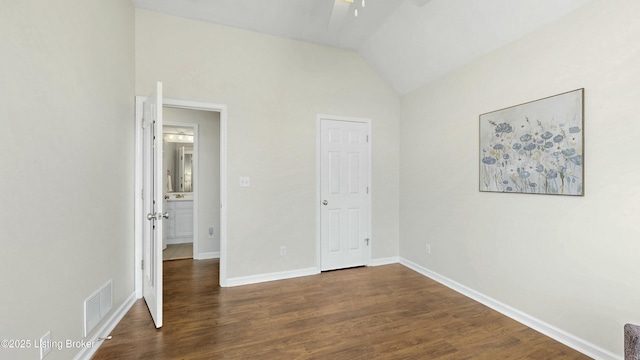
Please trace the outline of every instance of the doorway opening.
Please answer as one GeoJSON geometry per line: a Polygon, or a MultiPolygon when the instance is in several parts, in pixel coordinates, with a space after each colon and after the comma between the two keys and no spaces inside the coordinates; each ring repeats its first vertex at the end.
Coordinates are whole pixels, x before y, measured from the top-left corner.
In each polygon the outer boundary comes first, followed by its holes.
{"type": "MultiPolygon", "coordinates": [[[[219,152],[216,164],[218,172],[217,183],[208,187],[219,195],[219,203],[213,205],[219,212],[215,215],[208,215],[216,217],[219,224],[217,229],[208,223],[212,221],[204,222],[205,228],[200,238],[205,237],[209,240],[211,236],[219,238],[219,248],[215,249],[198,247],[199,241],[194,241],[193,256],[194,260],[220,257],[220,267],[218,283],[221,287],[226,287],[227,281],[227,234],[226,222],[227,216],[227,206],[226,202],[227,194],[227,155],[227,105],[171,99],[162,99],[163,111],[172,112],[180,110],[190,110],[208,114],[218,119],[217,131],[215,135],[219,152]],[[211,231],[210,227],[213,227],[213,234],[209,235],[211,231]]],[[[136,155],[135,168],[135,202],[134,206],[135,222],[134,240],[135,252],[135,288],[137,297],[141,299],[143,294],[142,283],[142,238],[144,212],[142,199],[144,186],[143,181],[142,157],[144,153],[143,134],[142,128],[145,96],[136,96],[136,112],[135,151],[136,155]]],[[[202,182],[197,175],[192,180],[194,208],[198,206],[199,191],[208,188],[206,183],[200,185],[198,181],[202,182]]],[[[195,156],[193,160],[196,170],[200,164],[197,153],[201,153],[200,145],[206,143],[201,141],[194,143],[194,150],[195,156]]],[[[193,229],[203,230],[200,219],[203,214],[193,217],[193,229]]],[[[167,124],[171,125],[173,121],[168,118],[167,124]]],[[[198,129],[202,131],[202,125],[198,123],[198,129]]],[[[198,232],[194,230],[194,236],[198,236],[198,232]]]]}
{"type": "Polygon", "coordinates": [[[164,179],[164,209],[169,215],[168,219],[163,220],[163,237],[165,248],[163,255],[163,260],[191,258],[198,260],[220,257],[220,118],[220,112],[178,108],[164,105],[163,110],[163,154],[165,175],[164,179]]]}
{"type": "MultiPolygon", "coordinates": [[[[163,261],[189,259],[193,259],[198,253],[199,238],[195,222],[198,217],[198,207],[194,206],[196,197],[195,192],[195,179],[200,177],[199,160],[199,144],[198,113],[192,114],[193,110],[186,110],[163,107],[163,127],[162,150],[163,168],[166,174],[163,178],[163,190],[164,196],[163,209],[169,216],[162,221],[163,231],[162,243],[163,247],[162,256],[163,261]]],[[[216,113],[205,112],[204,115],[214,114],[219,115],[216,113]]],[[[210,203],[209,198],[203,203],[210,203]]]]}

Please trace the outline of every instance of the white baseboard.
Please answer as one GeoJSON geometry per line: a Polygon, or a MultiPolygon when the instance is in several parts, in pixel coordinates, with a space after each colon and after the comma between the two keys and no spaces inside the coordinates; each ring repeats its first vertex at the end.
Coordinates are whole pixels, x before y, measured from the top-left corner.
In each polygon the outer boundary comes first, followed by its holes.
{"type": "Polygon", "coordinates": [[[230,287],[264,282],[287,279],[306,276],[312,275],[319,274],[318,268],[310,268],[288,271],[255,275],[247,276],[243,277],[229,278],[227,280],[227,286],[230,287]]]}
{"type": "Polygon", "coordinates": [[[369,265],[370,266],[379,266],[392,264],[399,263],[399,257],[395,256],[397,257],[392,257],[375,259],[371,259],[369,265]]]}
{"type": "Polygon", "coordinates": [[[212,259],[220,258],[220,252],[218,251],[214,252],[210,252],[200,253],[193,259],[199,260],[212,259]]]}
{"type": "Polygon", "coordinates": [[[110,341],[108,340],[98,340],[98,338],[106,338],[131,308],[137,299],[136,293],[134,291],[116,311],[111,314],[99,329],[91,337],[86,339],[85,342],[95,344],[90,347],[83,347],[81,351],[74,357],[74,360],[89,360],[95,353],[102,343],[104,341],[110,341]]]}
{"type": "Polygon", "coordinates": [[[165,244],[168,245],[176,245],[180,244],[193,243],[193,239],[192,237],[190,238],[171,238],[165,239],[165,244]]]}
{"type": "Polygon", "coordinates": [[[463,285],[406,259],[400,257],[400,263],[415,271],[472,299],[541,333],[582,353],[595,359],[608,360],[623,360],[620,356],[543,321],[523,312],[498,301],[484,294],[463,285]]]}

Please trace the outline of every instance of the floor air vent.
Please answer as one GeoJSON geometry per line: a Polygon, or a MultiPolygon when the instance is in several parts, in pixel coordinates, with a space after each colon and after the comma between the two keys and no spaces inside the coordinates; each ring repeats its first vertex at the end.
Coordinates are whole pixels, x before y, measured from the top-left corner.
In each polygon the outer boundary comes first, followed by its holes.
{"type": "Polygon", "coordinates": [[[112,281],[110,280],[101,288],[85,300],[84,305],[84,336],[86,337],[111,309],[112,305],[112,281]]]}

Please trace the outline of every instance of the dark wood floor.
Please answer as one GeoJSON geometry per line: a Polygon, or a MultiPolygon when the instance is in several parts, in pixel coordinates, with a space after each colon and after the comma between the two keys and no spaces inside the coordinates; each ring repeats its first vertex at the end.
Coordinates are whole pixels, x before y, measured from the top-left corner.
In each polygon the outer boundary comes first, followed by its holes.
{"type": "Polygon", "coordinates": [[[137,302],[112,333],[113,339],[106,341],[92,359],[387,359],[589,359],[583,355],[431,280],[399,264],[376,267],[349,269],[300,278],[231,288],[217,287],[218,260],[177,260],[164,263],[164,327],[156,330],[143,300],[137,302]]]}

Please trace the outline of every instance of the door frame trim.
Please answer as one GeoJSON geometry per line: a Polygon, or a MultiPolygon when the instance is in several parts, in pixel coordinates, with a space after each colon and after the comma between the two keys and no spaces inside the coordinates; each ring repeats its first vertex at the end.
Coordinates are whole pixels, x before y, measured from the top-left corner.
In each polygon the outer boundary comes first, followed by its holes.
{"type": "Polygon", "coordinates": [[[316,212],[316,265],[318,273],[322,272],[321,253],[322,255],[321,240],[321,149],[321,124],[323,120],[365,123],[367,127],[367,132],[369,137],[368,141],[369,163],[368,179],[369,195],[368,227],[367,232],[369,235],[369,245],[365,254],[365,266],[370,266],[372,254],[372,249],[374,242],[374,237],[372,231],[372,222],[373,196],[372,179],[373,157],[372,150],[373,138],[371,128],[372,119],[348,116],[342,116],[321,114],[317,114],[316,119],[316,212]]]}
{"type": "MultiPolygon", "coordinates": [[[[211,111],[220,113],[220,236],[220,269],[219,286],[227,287],[227,105],[163,98],[163,106],[186,109],[196,110],[211,111]]],[[[137,298],[142,298],[142,273],[140,264],[142,260],[142,226],[143,212],[141,195],[143,187],[142,180],[142,162],[143,150],[141,125],[142,125],[143,106],[146,96],[135,96],[135,155],[134,172],[135,176],[134,187],[134,286],[137,298]]]]}

